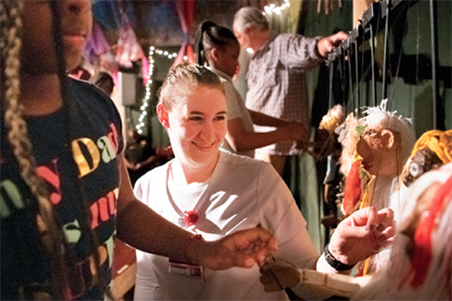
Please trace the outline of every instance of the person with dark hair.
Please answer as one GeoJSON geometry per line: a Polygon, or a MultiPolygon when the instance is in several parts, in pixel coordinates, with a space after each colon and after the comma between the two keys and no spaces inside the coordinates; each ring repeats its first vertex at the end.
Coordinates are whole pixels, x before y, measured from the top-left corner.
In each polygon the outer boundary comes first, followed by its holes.
{"type": "MultiPolygon", "coordinates": [[[[253,50],[253,55],[249,67],[247,76],[248,90],[246,98],[246,106],[250,109],[255,111],[291,121],[297,121],[302,123],[309,129],[310,123],[309,101],[307,92],[305,75],[307,71],[318,65],[325,60],[330,52],[348,36],[343,31],[328,37],[307,38],[301,35],[287,34],[278,34],[270,29],[269,23],[262,11],[254,7],[243,7],[234,15],[233,30],[241,46],[253,50]]],[[[301,154],[301,150],[294,147],[291,141],[282,141],[256,150],[257,157],[271,163],[279,173],[283,176],[288,156],[301,154]]],[[[258,130],[268,130],[268,127],[254,127],[258,130]]]]}
{"type": "Polygon", "coordinates": [[[294,144],[302,142],[306,134],[306,130],[303,124],[299,122],[291,122],[247,109],[242,98],[239,93],[232,84],[232,79],[239,69],[238,59],[240,51],[240,46],[238,41],[233,32],[227,28],[219,26],[210,21],[205,21],[199,25],[196,37],[196,51],[198,64],[207,66],[220,77],[225,87],[228,106],[228,131],[223,148],[236,153],[249,156],[254,158],[254,150],[261,147],[286,140],[294,144]],[[255,132],[252,124],[271,126],[277,127],[276,129],[268,132],[255,132]]]}
{"type": "Polygon", "coordinates": [[[1,39],[1,137],[1,188],[0,208],[1,236],[1,300],[58,300],[77,299],[104,300],[110,284],[113,255],[113,240],[115,236],[137,249],[166,256],[182,261],[190,261],[211,269],[227,269],[234,266],[251,267],[257,263],[261,264],[276,248],[273,236],[262,227],[254,227],[214,241],[201,241],[191,233],[172,224],[135,198],[128,178],[123,155],[123,142],[120,116],[110,98],[93,84],[67,77],[67,71],[78,66],[92,23],[92,4],[90,0],[37,1],[1,0],[0,5],[1,39]]]}

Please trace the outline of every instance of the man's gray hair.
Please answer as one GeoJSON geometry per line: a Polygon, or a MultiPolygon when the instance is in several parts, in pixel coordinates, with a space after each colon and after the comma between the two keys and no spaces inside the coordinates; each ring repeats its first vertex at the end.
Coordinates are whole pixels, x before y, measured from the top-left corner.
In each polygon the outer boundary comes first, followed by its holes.
{"type": "Polygon", "coordinates": [[[235,14],[234,21],[234,26],[236,30],[240,33],[244,33],[247,28],[253,28],[261,30],[269,30],[269,23],[262,11],[254,7],[243,7],[235,14]]]}

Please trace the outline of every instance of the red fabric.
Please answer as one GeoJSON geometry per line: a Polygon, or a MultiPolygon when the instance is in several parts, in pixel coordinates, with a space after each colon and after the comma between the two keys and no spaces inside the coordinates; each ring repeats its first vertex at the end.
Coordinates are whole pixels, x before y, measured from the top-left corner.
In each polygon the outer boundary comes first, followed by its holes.
{"type": "Polygon", "coordinates": [[[441,211],[445,206],[445,202],[451,201],[452,175],[437,191],[427,212],[424,213],[416,229],[414,237],[414,249],[413,256],[411,260],[411,266],[410,270],[401,282],[399,287],[403,286],[406,281],[411,278],[411,286],[416,289],[424,283],[427,272],[432,259],[432,234],[435,230],[436,225],[435,220],[441,215],[441,211]]]}
{"type": "Polygon", "coordinates": [[[146,86],[148,81],[149,71],[150,73],[149,64],[149,60],[145,57],[147,56],[143,56],[142,61],[142,71],[143,85],[146,86]]]}
{"type": "Polygon", "coordinates": [[[176,2],[176,8],[177,12],[181,25],[184,36],[181,48],[179,52],[173,65],[176,65],[183,62],[183,58],[186,54],[188,62],[193,63],[194,61],[194,57],[193,48],[190,42],[190,31],[192,26],[194,15],[195,4],[195,0],[180,0],[176,2]]]}
{"type": "Polygon", "coordinates": [[[361,198],[361,185],[360,172],[361,160],[357,160],[352,163],[350,171],[345,181],[344,194],[343,209],[346,215],[352,214],[356,205],[360,200],[361,198]]]}

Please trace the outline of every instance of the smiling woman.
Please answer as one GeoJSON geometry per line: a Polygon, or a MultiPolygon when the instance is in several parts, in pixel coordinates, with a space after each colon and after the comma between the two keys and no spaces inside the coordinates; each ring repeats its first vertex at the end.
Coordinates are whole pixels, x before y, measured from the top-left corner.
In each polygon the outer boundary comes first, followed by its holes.
{"type": "Polygon", "coordinates": [[[176,174],[183,173],[187,185],[193,182],[203,182],[211,176],[219,157],[219,149],[223,142],[227,131],[226,114],[226,99],[222,83],[216,75],[204,68],[197,69],[194,65],[183,65],[172,70],[162,88],[160,98],[160,102],[157,107],[157,111],[159,119],[169,135],[174,154],[178,158],[173,165],[173,169],[179,169],[176,174]]]}
{"type": "MultiPolygon", "coordinates": [[[[310,240],[305,221],[284,181],[269,163],[235,154],[219,149],[225,138],[227,123],[226,97],[220,78],[205,66],[182,64],[171,69],[163,85],[157,110],[159,119],[169,135],[175,158],[166,164],[150,171],[135,183],[135,194],[142,202],[173,223],[192,232],[194,241],[212,241],[245,229],[269,229],[280,246],[274,257],[291,263],[293,267],[313,269],[317,266],[323,272],[337,272],[316,251],[310,240]]],[[[251,270],[231,269],[219,272],[210,270],[205,271],[197,262],[180,262],[137,251],[137,280],[135,288],[135,300],[289,300],[283,290],[269,292],[259,282],[259,268],[256,264],[251,270]]],[[[377,244],[368,240],[384,235],[381,240],[385,245],[387,237],[391,237],[391,218],[383,212],[373,215],[387,221],[388,227],[382,232],[361,234],[362,241],[353,240],[353,246],[364,245],[358,248],[365,251],[359,255],[345,256],[339,252],[349,239],[340,235],[329,250],[337,255],[343,255],[345,265],[356,263],[365,252],[365,258],[376,251],[372,248],[377,244]]],[[[300,291],[300,297],[320,299],[326,296],[322,293],[300,291]]],[[[362,213],[364,223],[371,221],[369,211],[362,213]]],[[[293,284],[298,281],[296,270],[293,284]]],[[[360,225],[355,220],[353,225],[360,225]]]]}
{"type": "MultiPolygon", "coordinates": [[[[193,232],[195,237],[211,241],[238,230],[259,226],[271,230],[284,246],[279,249],[280,256],[298,265],[313,268],[318,255],[309,240],[304,220],[285,184],[270,164],[220,150],[227,131],[227,108],[225,92],[220,78],[207,68],[196,65],[181,64],[171,69],[162,87],[157,111],[160,122],[168,132],[175,157],[172,161],[149,172],[136,182],[135,193],[141,201],[172,222],[193,232]]],[[[137,277],[135,300],[215,300],[219,299],[240,300],[246,299],[259,300],[286,299],[284,291],[266,293],[259,283],[259,270],[257,266],[250,270],[232,269],[218,273],[214,271],[205,271],[194,263],[175,263],[164,258],[137,251],[137,277]],[[243,289],[236,290],[238,281],[243,289]]]]}

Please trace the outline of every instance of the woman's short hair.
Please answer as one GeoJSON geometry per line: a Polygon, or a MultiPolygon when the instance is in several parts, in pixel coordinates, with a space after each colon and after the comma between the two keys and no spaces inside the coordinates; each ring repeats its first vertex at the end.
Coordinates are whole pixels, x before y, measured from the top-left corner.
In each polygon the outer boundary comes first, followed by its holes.
{"type": "Polygon", "coordinates": [[[218,75],[207,68],[196,64],[183,63],[171,68],[168,73],[160,90],[159,97],[159,102],[169,111],[177,105],[179,101],[194,91],[199,85],[203,85],[220,89],[224,94],[225,92],[224,86],[218,75]]]}

